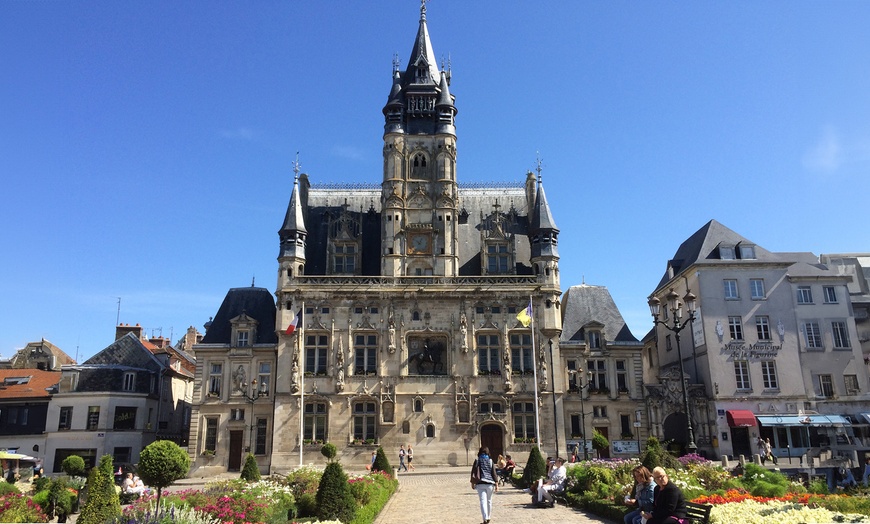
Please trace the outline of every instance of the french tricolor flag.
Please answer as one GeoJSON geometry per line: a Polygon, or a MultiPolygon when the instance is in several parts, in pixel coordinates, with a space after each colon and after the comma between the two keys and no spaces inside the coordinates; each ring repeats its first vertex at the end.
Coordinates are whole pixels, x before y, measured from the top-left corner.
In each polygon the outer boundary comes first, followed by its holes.
{"type": "Polygon", "coordinates": [[[302,318],[302,309],[296,314],[286,330],[285,335],[292,335],[296,331],[297,327],[301,324],[302,318]]]}

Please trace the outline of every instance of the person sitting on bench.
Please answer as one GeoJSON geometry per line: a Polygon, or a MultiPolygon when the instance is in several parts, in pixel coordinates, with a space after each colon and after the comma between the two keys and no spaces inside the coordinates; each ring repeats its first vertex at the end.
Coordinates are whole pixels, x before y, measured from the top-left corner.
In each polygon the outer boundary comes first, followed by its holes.
{"type": "Polygon", "coordinates": [[[540,504],[546,504],[552,506],[554,503],[553,493],[559,493],[563,491],[567,480],[567,472],[564,464],[565,460],[558,456],[553,462],[547,480],[540,479],[537,484],[537,502],[540,504]]]}

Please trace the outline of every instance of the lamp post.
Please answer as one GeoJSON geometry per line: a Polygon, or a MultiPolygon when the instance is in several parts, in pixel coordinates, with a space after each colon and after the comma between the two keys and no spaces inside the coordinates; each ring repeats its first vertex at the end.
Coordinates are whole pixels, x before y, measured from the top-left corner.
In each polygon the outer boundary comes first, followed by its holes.
{"type": "Polygon", "coordinates": [[[684,324],[682,320],[682,305],[679,300],[679,296],[672,287],[666,296],[667,308],[671,311],[672,322],[671,326],[666,321],[658,320],[661,302],[655,295],[649,299],[648,303],[655,325],[660,325],[674,333],[678,352],[680,379],[681,378],[683,407],[687,418],[687,432],[688,442],[685,449],[690,453],[695,453],[697,450],[688,399],[686,382],[680,343],[680,332],[688,326],[695,320],[696,304],[696,296],[688,290],[683,299],[690,315],[684,324]]]}
{"type": "Polygon", "coordinates": [[[263,395],[263,394],[257,386],[257,379],[252,379],[250,384],[243,382],[242,381],[240,389],[245,400],[251,404],[250,413],[249,442],[248,452],[253,454],[254,446],[253,435],[255,426],[254,407],[255,401],[263,395]],[[248,387],[248,386],[250,386],[250,393],[248,387]]]}
{"type": "MultiPolygon", "coordinates": [[[[578,383],[577,388],[580,396],[581,410],[581,436],[583,448],[584,460],[589,460],[585,429],[585,409],[583,393],[589,386],[589,379],[584,385],[583,378],[584,373],[582,369],[575,370],[569,370],[568,373],[577,377],[578,383]]],[[[587,377],[591,377],[591,371],[586,371],[587,377]]]]}

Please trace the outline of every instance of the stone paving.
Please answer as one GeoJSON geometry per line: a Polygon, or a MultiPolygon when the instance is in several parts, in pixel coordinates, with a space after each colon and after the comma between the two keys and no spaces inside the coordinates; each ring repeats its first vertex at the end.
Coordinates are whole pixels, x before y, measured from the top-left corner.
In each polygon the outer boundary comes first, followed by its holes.
{"type": "MultiPolygon", "coordinates": [[[[415,472],[399,473],[399,488],[377,518],[374,524],[402,524],[481,523],[481,517],[478,494],[469,484],[470,468],[418,468],[415,472]]],[[[491,524],[563,524],[612,523],[608,520],[559,504],[552,508],[537,508],[531,505],[531,495],[511,486],[501,486],[494,496],[491,524]]]]}

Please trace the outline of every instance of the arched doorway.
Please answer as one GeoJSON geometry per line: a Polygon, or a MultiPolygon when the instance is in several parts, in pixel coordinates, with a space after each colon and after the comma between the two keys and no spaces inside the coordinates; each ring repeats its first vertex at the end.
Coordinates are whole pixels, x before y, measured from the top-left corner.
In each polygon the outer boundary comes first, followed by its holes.
{"type": "Polygon", "coordinates": [[[488,447],[490,452],[490,456],[494,458],[504,454],[504,432],[502,427],[498,424],[485,424],[480,427],[480,437],[481,447],[488,447]]]}
{"type": "Polygon", "coordinates": [[[679,412],[670,414],[663,422],[663,426],[664,440],[673,442],[668,450],[683,452],[688,441],[687,415],[683,413],[679,412]]]}

